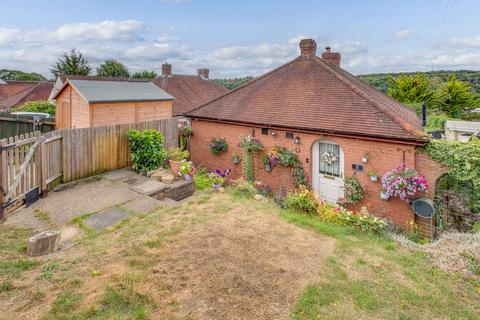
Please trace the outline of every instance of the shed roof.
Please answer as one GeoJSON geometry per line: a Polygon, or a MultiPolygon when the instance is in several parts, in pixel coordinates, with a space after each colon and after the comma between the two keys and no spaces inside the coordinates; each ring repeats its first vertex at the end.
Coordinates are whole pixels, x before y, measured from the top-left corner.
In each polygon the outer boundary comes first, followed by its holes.
{"type": "Polygon", "coordinates": [[[105,81],[83,80],[67,80],[87,101],[92,103],[99,102],[116,102],[139,101],[148,101],[171,100],[175,98],[151,82],[127,81],[105,81]]]}

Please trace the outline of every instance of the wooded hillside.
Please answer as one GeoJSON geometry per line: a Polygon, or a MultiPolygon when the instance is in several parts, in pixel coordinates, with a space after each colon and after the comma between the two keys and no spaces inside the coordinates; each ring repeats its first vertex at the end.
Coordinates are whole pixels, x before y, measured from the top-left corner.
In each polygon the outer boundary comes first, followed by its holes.
{"type": "Polygon", "coordinates": [[[435,87],[437,87],[442,83],[447,81],[451,75],[455,75],[457,80],[462,81],[469,82],[473,88],[477,93],[480,93],[480,71],[466,70],[451,71],[439,70],[441,71],[425,72],[415,72],[393,73],[374,73],[370,74],[358,75],[357,77],[384,92],[386,92],[388,87],[388,83],[387,78],[391,76],[395,77],[401,75],[413,75],[418,73],[423,74],[430,79],[430,83],[435,87]]]}

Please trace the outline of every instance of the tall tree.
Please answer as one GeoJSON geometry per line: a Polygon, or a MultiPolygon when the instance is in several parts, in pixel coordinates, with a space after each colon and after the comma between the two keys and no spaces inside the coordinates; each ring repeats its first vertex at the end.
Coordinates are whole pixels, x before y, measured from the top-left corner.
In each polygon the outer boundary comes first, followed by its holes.
{"type": "Polygon", "coordinates": [[[51,72],[56,76],[61,74],[80,75],[89,75],[91,71],[91,68],[87,60],[82,55],[79,51],[75,49],[71,49],[70,53],[64,53],[58,60],[53,66],[52,64],[51,72]]]}
{"type": "Polygon", "coordinates": [[[144,79],[153,79],[157,77],[157,73],[153,71],[144,70],[142,71],[138,71],[132,74],[131,78],[144,79]]]}
{"type": "Polygon", "coordinates": [[[432,103],[434,99],[434,92],[427,77],[423,74],[418,73],[414,75],[401,75],[397,77],[387,77],[388,85],[387,94],[399,102],[412,105],[425,102],[432,103]]]}
{"type": "Polygon", "coordinates": [[[440,85],[437,95],[437,105],[439,108],[450,116],[455,117],[459,117],[463,110],[475,108],[480,106],[480,96],[473,89],[469,83],[457,80],[455,76],[451,76],[447,82],[440,85]]]}
{"type": "Polygon", "coordinates": [[[112,77],[123,77],[128,78],[130,75],[128,70],[125,65],[124,65],[118,61],[113,59],[109,59],[105,60],[97,69],[97,76],[112,77]]]}

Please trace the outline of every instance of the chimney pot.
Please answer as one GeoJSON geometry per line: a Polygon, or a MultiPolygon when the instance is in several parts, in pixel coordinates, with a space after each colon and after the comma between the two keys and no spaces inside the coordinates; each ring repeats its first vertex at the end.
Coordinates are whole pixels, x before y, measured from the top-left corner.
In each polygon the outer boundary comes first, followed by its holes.
{"type": "Polygon", "coordinates": [[[321,58],[328,61],[333,64],[340,66],[341,56],[341,54],[337,52],[333,52],[331,51],[331,47],[327,46],[322,54],[321,58]]]}
{"type": "Polygon", "coordinates": [[[299,45],[301,53],[301,56],[308,58],[310,58],[316,56],[316,51],[317,47],[316,43],[314,39],[302,39],[299,45]]]}
{"type": "Polygon", "coordinates": [[[209,69],[207,68],[202,68],[197,70],[198,74],[198,76],[202,78],[203,79],[208,79],[209,77],[209,69]]]}
{"type": "Polygon", "coordinates": [[[172,73],[172,65],[167,63],[167,62],[163,64],[162,65],[162,75],[163,77],[167,77],[171,75],[172,73]]]}

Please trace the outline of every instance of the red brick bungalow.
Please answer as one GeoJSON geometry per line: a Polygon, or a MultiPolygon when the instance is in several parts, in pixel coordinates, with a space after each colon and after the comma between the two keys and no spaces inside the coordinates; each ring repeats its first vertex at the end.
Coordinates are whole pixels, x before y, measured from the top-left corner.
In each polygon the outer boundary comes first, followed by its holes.
{"type": "MultiPolygon", "coordinates": [[[[415,111],[403,105],[364,83],[340,67],[341,56],[327,48],[320,58],[316,56],[316,42],[310,38],[300,41],[301,56],[187,113],[192,120],[191,152],[194,163],[210,168],[232,168],[232,178],[241,177],[241,165],[233,165],[232,153],[242,153],[238,146],[241,136],[252,134],[259,138],[268,152],[278,145],[296,152],[302,163],[312,188],[325,200],[335,202],[343,197],[344,178],[355,174],[366,190],[364,198],[357,207],[367,206],[374,215],[386,218],[404,229],[415,216],[409,205],[396,198],[380,200],[381,182],[371,182],[367,172],[375,171],[380,177],[386,172],[399,166],[404,162],[408,167],[413,168],[429,178],[436,179],[436,165],[425,156],[416,154],[416,147],[424,145],[428,140],[415,111]],[[227,139],[228,152],[215,157],[209,150],[209,142],[214,137],[227,139]],[[339,158],[329,169],[319,155],[326,151],[334,152],[339,158]],[[367,163],[361,162],[364,157],[369,158],[367,163]]],[[[284,187],[293,188],[292,169],[276,166],[270,173],[263,169],[261,156],[255,160],[255,178],[274,188],[284,187]]]]}

